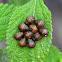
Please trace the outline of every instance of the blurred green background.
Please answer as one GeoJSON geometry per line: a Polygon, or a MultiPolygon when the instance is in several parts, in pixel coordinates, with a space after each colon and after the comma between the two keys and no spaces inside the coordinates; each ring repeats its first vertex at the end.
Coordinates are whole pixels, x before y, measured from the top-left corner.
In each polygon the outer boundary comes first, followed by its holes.
{"type": "MultiPolygon", "coordinates": [[[[52,44],[56,46],[61,52],[62,50],[62,0],[44,0],[46,6],[48,7],[52,14],[52,19],[53,33],[53,37],[52,42],[53,40],[52,44]]],[[[0,0],[0,4],[1,3],[7,4],[6,3],[17,5],[19,6],[20,4],[20,6],[28,2],[29,1],[31,0],[0,0]],[[11,1],[12,1],[12,2],[11,3],[11,1]],[[18,1],[18,2],[17,3],[17,1],[18,1]]],[[[4,46],[5,48],[5,44],[4,44],[6,40],[4,38],[4,41],[0,44],[0,48],[2,48],[4,46]]]]}

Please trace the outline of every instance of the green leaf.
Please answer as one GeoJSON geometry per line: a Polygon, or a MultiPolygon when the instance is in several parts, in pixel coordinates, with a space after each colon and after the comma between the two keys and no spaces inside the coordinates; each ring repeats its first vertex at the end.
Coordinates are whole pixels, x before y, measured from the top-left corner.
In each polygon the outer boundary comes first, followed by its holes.
{"type": "Polygon", "coordinates": [[[41,62],[41,58],[42,60],[47,53],[48,53],[51,42],[52,36],[52,31],[51,18],[51,14],[47,7],[45,6],[42,0],[31,0],[30,2],[20,7],[18,7],[20,8],[16,10],[12,18],[11,19],[11,20],[8,27],[7,34],[7,40],[6,44],[8,45],[7,48],[7,53],[10,59],[10,62],[41,62]],[[23,23],[27,20],[25,19],[29,16],[34,16],[36,20],[37,19],[42,19],[44,21],[45,25],[44,27],[47,28],[49,33],[47,37],[43,37],[40,41],[36,41],[36,46],[35,47],[31,49],[32,48],[25,47],[23,48],[18,46],[19,41],[15,40],[14,38],[14,34],[20,31],[18,29],[19,24],[23,23]]]}
{"type": "Polygon", "coordinates": [[[8,59],[6,54],[5,53],[6,49],[5,51],[5,48],[1,48],[3,49],[0,49],[0,62],[8,62],[8,59]]]}
{"type": "Polygon", "coordinates": [[[10,5],[12,6],[8,6],[8,4],[3,5],[1,2],[0,7],[0,42],[3,41],[4,37],[5,38],[6,31],[8,24],[8,23],[10,20],[10,18],[16,8],[14,7],[16,6],[10,5]]]}
{"type": "Polygon", "coordinates": [[[62,58],[60,58],[60,62],[62,62],[62,58]]]}
{"type": "Polygon", "coordinates": [[[19,6],[24,4],[30,1],[31,0],[8,0],[9,5],[10,4],[13,4],[19,6]]]}
{"type": "Polygon", "coordinates": [[[56,47],[52,46],[51,45],[48,55],[47,54],[44,60],[44,62],[62,62],[62,54],[56,47]]]}

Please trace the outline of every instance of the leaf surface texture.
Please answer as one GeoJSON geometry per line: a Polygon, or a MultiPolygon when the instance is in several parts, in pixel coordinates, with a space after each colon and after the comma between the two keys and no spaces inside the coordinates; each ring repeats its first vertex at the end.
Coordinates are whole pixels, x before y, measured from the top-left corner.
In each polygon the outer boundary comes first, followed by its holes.
{"type": "Polygon", "coordinates": [[[3,40],[6,36],[6,32],[8,25],[8,24],[10,20],[11,15],[12,15],[16,8],[14,5],[10,5],[10,6],[7,4],[3,5],[1,2],[0,7],[0,42],[3,41],[3,40]]]}
{"type": "Polygon", "coordinates": [[[30,2],[18,8],[13,15],[9,24],[7,32],[7,39],[6,37],[7,41],[6,44],[8,45],[7,48],[7,53],[9,58],[10,58],[9,62],[41,62],[41,58],[42,60],[48,52],[50,47],[52,36],[52,31],[51,18],[51,14],[47,7],[44,5],[43,0],[31,0],[30,2]],[[47,29],[49,33],[47,37],[43,37],[40,41],[36,41],[36,46],[33,48],[32,49],[27,47],[21,48],[23,47],[19,47],[18,43],[20,42],[14,39],[14,34],[20,31],[18,29],[19,24],[23,23],[27,20],[25,19],[29,16],[34,16],[36,20],[38,19],[42,19],[44,21],[45,25],[44,27],[47,28],[47,29]]]}
{"type": "Polygon", "coordinates": [[[47,54],[44,60],[44,62],[62,62],[62,54],[56,47],[52,46],[51,45],[48,55],[47,54]]]}

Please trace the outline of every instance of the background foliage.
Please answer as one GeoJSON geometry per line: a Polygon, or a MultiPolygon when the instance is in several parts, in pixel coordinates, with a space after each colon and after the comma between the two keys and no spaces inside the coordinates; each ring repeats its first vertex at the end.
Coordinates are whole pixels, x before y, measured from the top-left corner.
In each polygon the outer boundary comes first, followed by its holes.
{"type": "Polygon", "coordinates": [[[8,0],[9,5],[10,4],[13,4],[19,6],[20,6],[30,1],[31,0],[8,0]]]}
{"type": "Polygon", "coordinates": [[[6,53],[5,54],[6,49],[5,48],[1,48],[3,49],[0,49],[0,62],[8,62],[8,59],[6,53]]]}
{"type": "Polygon", "coordinates": [[[6,36],[6,32],[8,24],[12,15],[16,8],[14,5],[10,5],[10,6],[7,4],[3,5],[3,3],[1,3],[0,6],[0,42],[3,41],[3,40],[6,36]]]}

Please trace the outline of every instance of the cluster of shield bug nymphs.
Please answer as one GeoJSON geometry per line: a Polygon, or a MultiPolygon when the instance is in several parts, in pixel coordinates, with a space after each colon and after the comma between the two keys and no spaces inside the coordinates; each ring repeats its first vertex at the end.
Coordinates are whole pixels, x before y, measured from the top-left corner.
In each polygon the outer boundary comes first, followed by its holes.
{"type": "Polygon", "coordinates": [[[44,28],[44,22],[41,20],[34,20],[36,19],[32,16],[28,16],[30,17],[27,17],[26,22],[22,24],[20,24],[18,28],[19,28],[20,32],[16,33],[14,36],[15,39],[18,40],[19,40],[19,46],[22,47],[29,46],[27,47],[31,48],[35,47],[35,41],[41,40],[42,37],[46,37],[48,34],[48,30],[44,28]]]}

